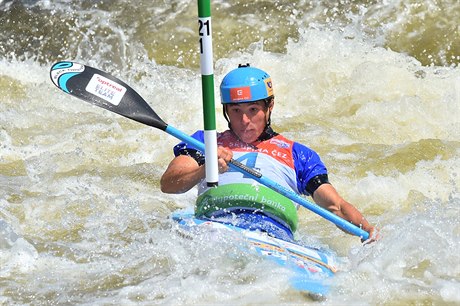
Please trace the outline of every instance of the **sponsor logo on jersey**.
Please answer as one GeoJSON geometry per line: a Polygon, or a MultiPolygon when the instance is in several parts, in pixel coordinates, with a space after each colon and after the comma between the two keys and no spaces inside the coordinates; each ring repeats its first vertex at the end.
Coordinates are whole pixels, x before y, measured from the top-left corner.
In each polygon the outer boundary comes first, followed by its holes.
{"type": "Polygon", "coordinates": [[[280,148],[289,148],[290,146],[291,145],[282,140],[274,138],[273,138],[271,139],[270,140],[270,144],[274,144],[280,148]]]}

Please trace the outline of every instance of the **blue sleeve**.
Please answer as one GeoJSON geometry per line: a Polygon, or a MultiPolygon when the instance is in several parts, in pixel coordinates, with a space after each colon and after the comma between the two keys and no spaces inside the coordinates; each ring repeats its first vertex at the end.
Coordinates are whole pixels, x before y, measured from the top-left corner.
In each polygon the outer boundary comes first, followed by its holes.
{"type": "Polygon", "coordinates": [[[306,187],[309,181],[314,177],[318,175],[327,174],[327,169],[316,152],[309,148],[294,141],[293,150],[294,165],[295,169],[297,178],[297,186],[299,191],[304,194],[308,195],[310,194],[306,191],[306,187]]]}
{"type": "MultiPolygon", "coordinates": [[[[178,155],[180,155],[180,151],[184,149],[192,149],[201,152],[201,154],[204,154],[204,152],[202,152],[196,148],[187,144],[183,142],[180,142],[180,143],[175,146],[174,146],[173,150],[174,154],[177,158],[178,155]]],[[[192,134],[191,137],[202,142],[204,142],[204,131],[200,130],[192,134]]]]}

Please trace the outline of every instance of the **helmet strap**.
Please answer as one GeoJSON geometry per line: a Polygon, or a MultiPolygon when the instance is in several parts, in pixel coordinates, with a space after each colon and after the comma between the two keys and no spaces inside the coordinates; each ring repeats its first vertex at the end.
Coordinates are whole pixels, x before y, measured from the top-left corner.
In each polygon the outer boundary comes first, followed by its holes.
{"type": "Polygon", "coordinates": [[[224,103],[223,108],[223,115],[226,120],[228,123],[228,127],[231,131],[232,130],[230,121],[227,114],[226,110],[226,106],[224,103]]]}
{"type": "Polygon", "coordinates": [[[268,119],[266,124],[266,128],[270,127],[271,123],[271,115],[270,106],[273,102],[274,104],[274,96],[271,96],[265,99],[265,104],[268,111],[268,119]]]}
{"type": "Polygon", "coordinates": [[[269,114],[268,119],[266,124],[266,128],[270,127],[271,123],[271,113],[269,110],[269,114]]]}

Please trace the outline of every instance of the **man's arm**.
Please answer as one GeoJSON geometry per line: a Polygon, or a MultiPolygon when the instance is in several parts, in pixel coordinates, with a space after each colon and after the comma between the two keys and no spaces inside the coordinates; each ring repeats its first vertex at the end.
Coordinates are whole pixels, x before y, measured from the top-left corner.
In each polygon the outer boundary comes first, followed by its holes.
{"type": "Polygon", "coordinates": [[[161,191],[165,193],[173,193],[177,194],[186,192],[199,183],[201,179],[205,178],[205,166],[203,165],[199,166],[197,162],[192,157],[185,155],[179,155],[172,160],[168,166],[168,167],[162,176],[160,181],[161,191]]]}
{"type": "MultiPolygon", "coordinates": [[[[160,181],[161,191],[165,193],[182,193],[186,192],[199,183],[203,179],[205,178],[205,165],[199,165],[195,159],[187,155],[179,155],[170,162],[168,167],[162,176],[160,181]]],[[[218,147],[218,163],[219,173],[222,173],[228,170],[228,162],[232,159],[233,155],[232,151],[222,147],[218,147]]]]}
{"type": "Polygon", "coordinates": [[[338,193],[332,185],[328,184],[323,184],[319,186],[313,194],[313,198],[317,204],[333,213],[342,218],[361,228],[365,231],[369,233],[369,237],[370,241],[374,241],[379,237],[374,237],[376,230],[353,205],[344,200],[338,193]]]}

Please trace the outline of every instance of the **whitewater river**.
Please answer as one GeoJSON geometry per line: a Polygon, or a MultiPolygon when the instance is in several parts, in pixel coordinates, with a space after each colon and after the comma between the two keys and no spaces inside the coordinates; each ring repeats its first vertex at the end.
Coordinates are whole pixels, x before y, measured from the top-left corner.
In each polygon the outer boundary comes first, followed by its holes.
{"type": "Polygon", "coordinates": [[[287,271],[255,256],[242,254],[237,246],[204,235],[191,240],[178,234],[168,216],[177,209],[193,208],[196,190],[180,195],[161,194],[159,178],[172,158],[172,146],[178,141],[163,132],[132,121],[64,94],[51,83],[48,70],[54,61],[74,60],[115,74],[139,92],[166,122],[189,134],[203,127],[198,45],[197,3],[189,0],[95,1],[86,0],[0,1],[0,305],[298,305],[460,305],[460,35],[459,31],[460,7],[459,1],[318,1],[223,1],[212,1],[217,124],[218,130],[226,129],[217,88],[223,76],[240,63],[250,63],[272,74],[276,102],[272,120],[275,130],[316,150],[328,167],[331,181],[344,197],[360,209],[372,223],[381,228],[382,240],[364,248],[356,237],[345,234],[329,222],[301,207],[297,239],[336,254],[340,267],[326,300],[316,301],[289,288],[287,271]]]}

